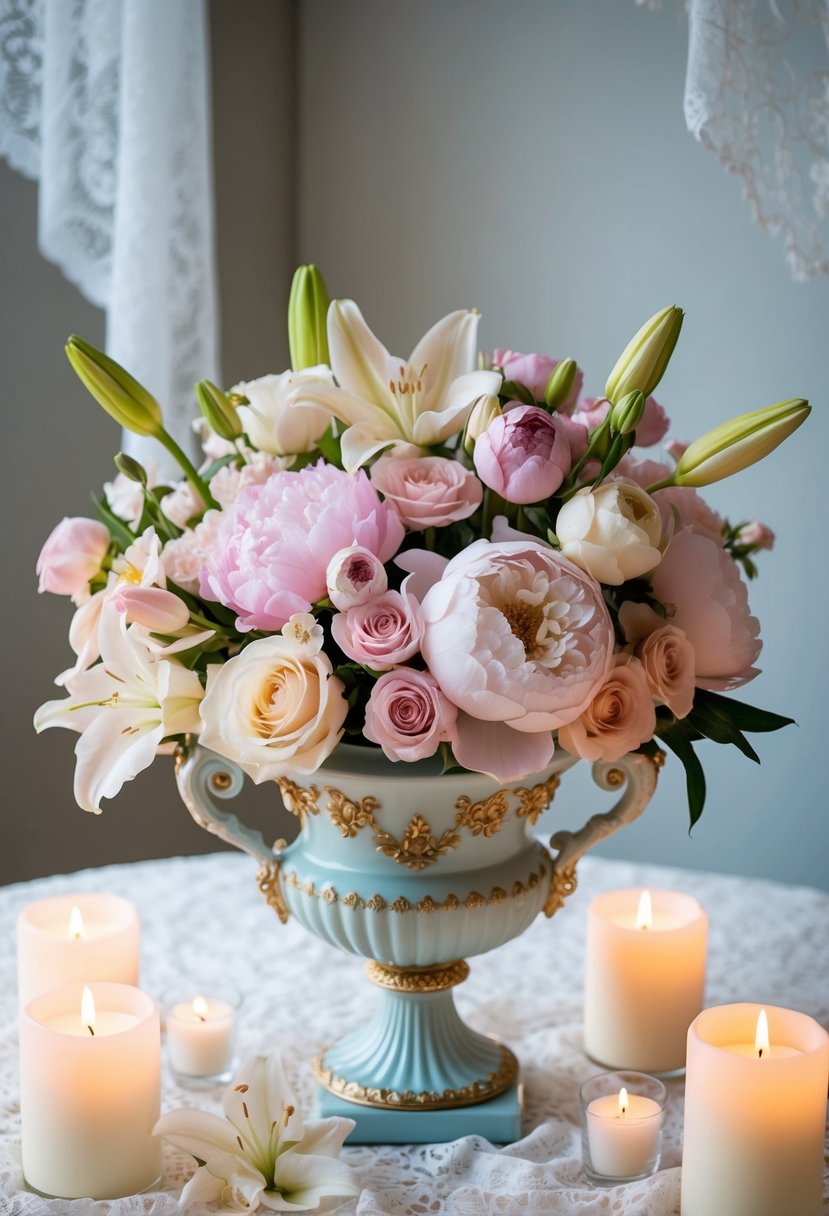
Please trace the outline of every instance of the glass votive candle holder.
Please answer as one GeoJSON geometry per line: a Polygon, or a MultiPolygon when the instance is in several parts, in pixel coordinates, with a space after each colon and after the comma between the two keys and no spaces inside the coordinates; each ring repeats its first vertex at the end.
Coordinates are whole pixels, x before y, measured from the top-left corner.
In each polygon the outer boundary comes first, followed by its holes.
{"type": "Polygon", "coordinates": [[[231,987],[210,983],[201,988],[195,984],[184,986],[165,995],[163,1005],[168,1062],[173,1079],[182,1087],[196,1089],[225,1085],[232,1077],[236,1066],[236,1022],[242,999],[241,994],[231,987]]]}
{"type": "Polygon", "coordinates": [[[583,1158],[587,1179],[596,1186],[611,1186],[642,1179],[651,1175],[659,1168],[662,1146],[662,1135],[667,1091],[661,1081],[646,1074],[628,1070],[599,1073],[580,1087],[580,1106],[583,1158]]]}

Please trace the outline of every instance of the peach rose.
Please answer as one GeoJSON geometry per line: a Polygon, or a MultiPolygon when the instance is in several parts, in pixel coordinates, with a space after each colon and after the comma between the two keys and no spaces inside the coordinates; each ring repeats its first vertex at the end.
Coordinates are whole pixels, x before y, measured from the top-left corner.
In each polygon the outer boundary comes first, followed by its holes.
{"type": "Polygon", "coordinates": [[[652,694],[672,711],[677,718],[683,718],[692,710],[695,690],[695,651],[683,631],[675,626],[666,625],[655,630],[642,640],[636,648],[636,654],[641,662],[652,694]]]}
{"type": "Polygon", "coordinates": [[[558,737],[560,745],[573,754],[590,761],[615,761],[654,736],[656,725],[655,711],[645,670],[638,658],[626,653],[615,655],[614,664],[605,682],[585,711],[574,721],[559,729],[558,737]]]}

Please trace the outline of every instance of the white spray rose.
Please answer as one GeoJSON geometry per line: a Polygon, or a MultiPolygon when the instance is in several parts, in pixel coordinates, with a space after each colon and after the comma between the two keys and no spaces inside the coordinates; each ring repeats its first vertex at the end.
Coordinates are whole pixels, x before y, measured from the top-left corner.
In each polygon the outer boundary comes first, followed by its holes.
{"type": "Polygon", "coordinates": [[[250,404],[237,407],[239,416],[250,441],[259,450],[276,456],[293,455],[311,451],[331,421],[330,414],[316,405],[306,404],[306,392],[309,387],[319,388],[321,382],[326,388],[334,386],[332,372],[324,365],[295,372],[287,371],[279,375],[270,374],[255,380],[234,385],[232,392],[246,396],[250,404]]]}
{"type": "Polygon", "coordinates": [[[561,553],[600,583],[616,586],[630,579],[640,577],[656,567],[662,558],[659,546],[662,530],[659,510],[650,495],[636,484],[623,478],[600,485],[596,490],[582,489],[561,507],[555,530],[561,546],[561,553]]]}
{"type": "Polygon", "coordinates": [[[342,548],[335,553],[326,569],[326,582],[328,595],[335,607],[343,612],[383,595],[387,591],[388,581],[385,569],[378,557],[367,548],[355,544],[350,547],[342,548]]]}

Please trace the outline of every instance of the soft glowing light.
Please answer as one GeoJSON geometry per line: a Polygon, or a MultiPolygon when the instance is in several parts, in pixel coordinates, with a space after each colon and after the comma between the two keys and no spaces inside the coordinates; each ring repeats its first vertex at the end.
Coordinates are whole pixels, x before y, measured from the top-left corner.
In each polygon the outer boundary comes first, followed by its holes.
{"type": "Polygon", "coordinates": [[[618,1105],[619,1115],[623,1117],[626,1113],[629,1105],[629,1098],[628,1093],[625,1087],[621,1087],[618,1097],[618,1105]]]}
{"type": "Polygon", "coordinates": [[[68,937],[72,940],[85,940],[87,935],[80,909],[77,905],[74,905],[71,910],[69,918],[68,937]]]}
{"type": "Polygon", "coordinates": [[[84,1027],[88,1030],[89,1034],[95,1036],[96,1013],[94,999],[92,991],[89,987],[84,987],[82,992],[81,1011],[81,1020],[84,1027]]]}
{"type": "Polygon", "coordinates": [[[758,1016],[755,1038],[755,1047],[758,1054],[758,1058],[762,1059],[764,1054],[768,1054],[770,1047],[768,1021],[765,1009],[762,1008],[758,1016]]]}
{"type": "Polygon", "coordinates": [[[196,1017],[201,1021],[205,1021],[209,1012],[206,1000],[202,996],[198,996],[192,1000],[192,1010],[196,1017]]]}
{"type": "Polygon", "coordinates": [[[653,913],[650,892],[646,889],[641,894],[637,910],[635,925],[636,929],[640,930],[644,930],[652,928],[653,920],[653,913]]]}

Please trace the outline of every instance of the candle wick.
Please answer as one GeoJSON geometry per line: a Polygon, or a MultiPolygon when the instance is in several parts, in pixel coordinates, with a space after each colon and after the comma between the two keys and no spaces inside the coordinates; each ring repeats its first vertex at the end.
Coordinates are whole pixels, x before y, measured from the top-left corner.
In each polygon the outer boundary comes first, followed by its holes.
{"type": "Polygon", "coordinates": [[[196,1015],[198,1019],[203,1024],[206,1020],[205,1016],[197,1013],[196,1015]]]}
{"type": "Polygon", "coordinates": [[[95,1031],[93,1027],[94,1026],[87,1024],[87,1028],[91,1036],[94,1037],[95,1035],[95,1031]]]}
{"type": "Polygon", "coordinates": [[[763,1046],[758,1049],[758,1059],[762,1059],[764,1048],[763,1050],[763,1046]]]}

